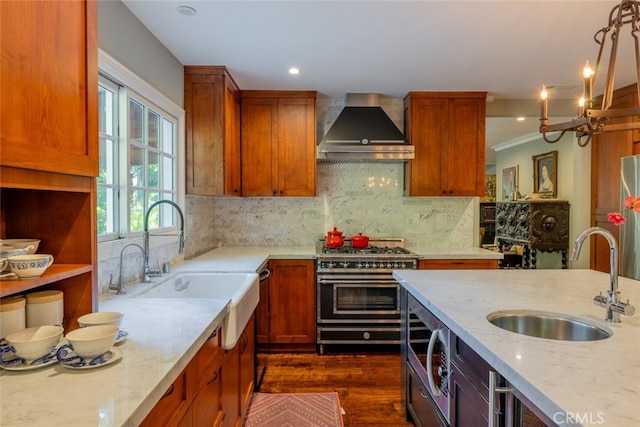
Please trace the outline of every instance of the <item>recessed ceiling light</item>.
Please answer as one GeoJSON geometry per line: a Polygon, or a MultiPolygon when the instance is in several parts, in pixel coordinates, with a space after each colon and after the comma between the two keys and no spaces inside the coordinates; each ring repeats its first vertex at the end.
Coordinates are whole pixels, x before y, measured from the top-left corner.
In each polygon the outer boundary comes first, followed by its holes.
{"type": "Polygon", "coordinates": [[[289,74],[296,75],[300,73],[300,71],[299,69],[295,67],[291,67],[289,70],[289,74]]]}
{"type": "Polygon", "coordinates": [[[176,8],[177,12],[183,15],[188,16],[193,16],[197,14],[197,10],[195,8],[188,6],[186,6],[182,5],[184,6],[179,6],[176,8]]]}
{"type": "Polygon", "coordinates": [[[515,120],[520,121],[524,121],[525,119],[525,117],[517,117],[517,119],[515,120]]]}

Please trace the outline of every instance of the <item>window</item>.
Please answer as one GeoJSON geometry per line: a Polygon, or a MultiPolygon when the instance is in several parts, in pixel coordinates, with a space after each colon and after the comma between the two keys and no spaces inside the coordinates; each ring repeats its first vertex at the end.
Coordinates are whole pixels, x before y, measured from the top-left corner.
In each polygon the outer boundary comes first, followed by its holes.
{"type": "MultiPolygon", "coordinates": [[[[146,88],[141,84],[142,90],[134,88],[104,72],[101,67],[99,82],[99,141],[100,145],[98,186],[97,217],[98,238],[100,242],[135,236],[142,232],[146,212],[153,203],[160,200],[170,200],[180,204],[182,193],[179,183],[178,155],[181,146],[178,134],[181,121],[164,107],[140,94],[146,88]]],[[[161,205],[150,213],[148,220],[149,229],[171,229],[176,227],[176,212],[168,205],[161,205]]],[[[168,101],[169,110],[175,109],[175,105],[168,101]]]]}

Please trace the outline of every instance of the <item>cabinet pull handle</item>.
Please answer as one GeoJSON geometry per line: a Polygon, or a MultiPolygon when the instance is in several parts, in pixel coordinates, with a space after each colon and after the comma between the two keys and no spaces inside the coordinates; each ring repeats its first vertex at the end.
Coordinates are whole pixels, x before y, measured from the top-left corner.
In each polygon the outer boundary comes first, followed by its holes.
{"type": "Polygon", "coordinates": [[[488,418],[488,427],[495,427],[495,394],[498,393],[504,394],[511,393],[511,388],[507,387],[497,387],[497,373],[491,369],[489,372],[489,387],[488,418]]]}
{"type": "Polygon", "coordinates": [[[420,388],[418,392],[420,396],[426,399],[428,399],[429,398],[426,392],[423,388],[420,388]]]}
{"type": "Polygon", "coordinates": [[[214,371],[213,375],[209,381],[208,380],[207,385],[209,385],[217,380],[218,376],[218,372],[216,371],[214,371]]]}
{"type": "Polygon", "coordinates": [[[435,346],[439,338],[441,332],[441,328],[433,330],[429,340],[427,351],[426,360],[426,364],[427,374],[429,386],[432,392],[435,397],[440,396],[441,392],[440,387],[436,384],[433,373],[433,357],[435,346]]]}
{"type": "Polygon", "coordinates": [[[171,385],[163,395],[160,400],[161,400],[168,397],[174,392],[175,384],[171,384],[171,385]]]}
{"type": "Polygon", "coordinates": [[[212,339],[212,338],[216,337],[218,332],[217,330],[218,329],[214,330],[211,334],[208,339],[212,339]]]}

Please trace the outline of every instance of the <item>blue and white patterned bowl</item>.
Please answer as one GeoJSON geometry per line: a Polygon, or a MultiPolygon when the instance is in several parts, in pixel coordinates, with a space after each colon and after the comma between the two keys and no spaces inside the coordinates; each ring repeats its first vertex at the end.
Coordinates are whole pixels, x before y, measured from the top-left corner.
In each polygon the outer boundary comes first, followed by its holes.
{"type": "Polygon", "coordinates": [[[47,254],[31,254],[29,255],[21,255],[9,257],[7,258],[11,271],[21,279],[38,277],[42,275],[46,270],[54,261],[54,256],[47,254]]]}

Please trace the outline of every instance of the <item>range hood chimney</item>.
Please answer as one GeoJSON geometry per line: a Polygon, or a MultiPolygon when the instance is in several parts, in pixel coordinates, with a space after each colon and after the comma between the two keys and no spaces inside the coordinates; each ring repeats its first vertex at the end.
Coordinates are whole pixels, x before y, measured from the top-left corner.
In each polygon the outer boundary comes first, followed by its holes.
{"type": "Polygon", "coordinates": [[[379,94],[349,93],[346,96],[346,105],[320,143],[317,148],[317,159],[323,161],[388,161],[413,159],[415,155],[415,148],[407,142],[403,134],[379,105],[379,94]]]}

